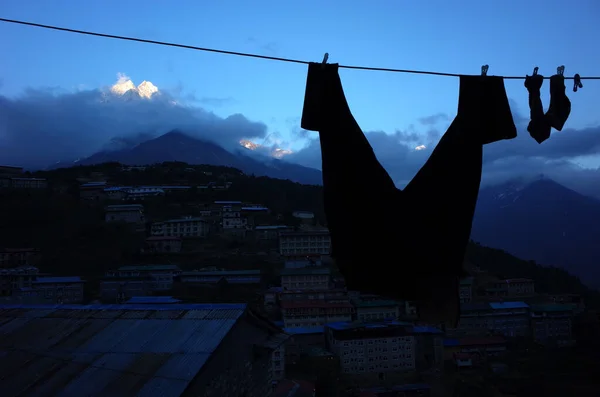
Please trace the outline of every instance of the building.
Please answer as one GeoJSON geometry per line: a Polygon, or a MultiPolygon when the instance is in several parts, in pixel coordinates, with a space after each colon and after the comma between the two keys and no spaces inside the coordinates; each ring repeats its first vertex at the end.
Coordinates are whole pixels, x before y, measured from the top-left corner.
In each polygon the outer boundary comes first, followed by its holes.
{"type": "Polygon", "coordinates": [[[503,280],[498,284],[507,290],[509,298],[516,298],[529,297],[535,295],[535,284],[534,280],[525,278],[513,278],[503,280]]]}
{"type": "Polygon", "coordinates": [[[460,287],[459,291],[461,304],[467,303],[471,303],[473,299],[473,289],[474,277],[468,277],[460,280],[460,287]]]}
{"type": "Polygon", "coordinates": [[[181,251],[182,247],[182,241],[180,237],[168,236],[151,236],[145,240],[145,251],[149,253],[177,253],[181,251]]]}
{"type": "Polygon", "coordinates": [[[463,367],[467,367],[478,366],[487,362],[491,359],[500,357],[506,353],[507,349],[507,342],[505,338],[501,336],[483,336],[479,337],[444,338],[444,359],[453,361],[456,366],[463,367]]]}
{"type": "Polygon", "coordinates": [[[291,337],[286,341],[285,350],[285,359],[287,364],[294,365],[298,363],[302,355],[314,348],[324,348],[325,346],[324,326],[316,326],[312,327],[303,327],[285,328],[284,331],[291,337]]]}
{"type": "Polygon", "coordinates": [[[363,322],[369,322],[387,320],[397,320],[400,316],[400,306],[398,302],[391,300],[387,300],[375,298],[363,298],[352,301],[355,307],[356,320],[363,322]]]}
{"type": "Polygon", "coordinates": [[[278,329],[255,315],[242,304],[94,305],[30,305],[0,304],[0,323],[4,324],[0,353],[10,365],[5,366],[0,384],[3,395],[78,396],[149,396],[158,393],[164,397],[193,396],[218,397],[269,397],[272,392],[272,354],[285,340],[278,329]]]}
{"type": "Polygon", "coordinates": [[[278,242],[279,238],[279,232],[291,231],[290,227],[283,225],[263,225],[261,226],[255,226],[254,228],[255,238],[259,241],[274,242],[278,242]]]}
{"type": "Polygon", "coordinates": [[[292,214],[293,217],[298,219],[303,223],[307,224],[311,224],[314,223],[315,216],[313,212],[305,211],[293,211],[292,214]]]}
{"type": "Polygon", "coordinates": [[[23,288],[20,292],[19,296],[32,296],[40,298],[46,301],[62,304],[63,303],[79,303],[83,302],[84,296],[84,287],[85,281],[76,275],[71,277],[38,277],[32,281],[31,288],[23,288]]]}
{"type": "Polygon", "coordinates": [[[569,346],[575,343],[573,335],[573,326],[574,310],[577,306],[573,304],[540,304],[538,305],[531,305],[530,309],[531,313],[531,327],[534,340],[542,345],[563,346],[569,346]]]}
{"type": "Polygon", "coordinates": [[[0,177],[16,177],[23,174],[23,167],[10,166],[4,165],[0,165],[0,177]]]}
{"type": "Polygon", "coordinates": [[[412,327],[412,332],[415,338],[415,354],[416,358],[415,361],[416,369],[423,374],[428,372],[440,374],[444,366],[444,332],[436,327],[428,326],[416,325],[412,327]]]}
{"type": "Polygon", "coordinates": [[[507,337],[530,336],[530,322],[529,305],[524,302],[491,302],[489,303],[474,303],[462,305],[459,326],[459,330],[471,333],[480,333],[483,331],[489,331],[501,334],[507,337]]]}
{"type": "Polygon", "coordinates": [[[153,223],[151,229],[152,236],[184,237],[187,238],[204,238],[210,233],[210,224],[203,218],[196,218],[189,216],[179,219],[174,219],[161,222],[153,223]]]}
{"type": "Polygon", "coordinates": [[[325,325],[326,344],[328,349],[339,357],[341,362],[341,372],[345,374],[383,374],[393,372],[412,371],[416,369],[416,345],[412,325],[407,323],[395,322],[366,324],[362,323],[340,322],[325,325]]]}
{"type": "Polygon", "coordinates": [[[0,248],[0,268],[10,268],[15,267],[26,266],[34,264],[39,254],[39,250],[32,248],[0,248]]]}
{"type": "Polygon", "coordinates": [[[323,230],[315,230],[313,231],[285,232],[281,232],[279,237],[280,249],[280,254],[286,257],[295,257],[302,259],[308,256],[329,256],[331,252],[331,241],[329,231],[323,230]]]}
{"type": "Polygon", "coordinates": [[[135,224],[139,225],[143,225],[145,222],[144,213],[144,209],[143,205],[137,204],[131,204],[127,205],[110,205],[105,208],[105,222],[122,222],[135,224]]]}
{"type": "Polygon", "coordinates": [[[284,290],[280,288],[277,297],[278,301],[303,301],[310,300],[341,301],[348,302],[349,297],[347,292],[342,289],[328,289],[330,290],[314,289],[284,290]]]}
{"type": "Polygon", "coordinates": [[[511,279],[505,279],[492,281],[487,283],[483,290],[484,294],[483,297],[491,301],[500,301],[514,299],[523,299],[533,297],[535,294],[535,285],[533,280],[524,278],[515,278],[511,279]]]}
{"type": "Polygon", "coordinates": [[[100,290],[102,302],[124,302],[133,297],[150,295],[154,293],[168,291],[173,288],[174,278],[181,273],[181,269],[175,265],[147,265],[143,266],[126,266],[107,272],[105,276],[100,282],[100,290]]]}
{"type": "Polygon", "coordinates": [[[80,199],[84,200],[99,201],[111,196],[107,196],[107,184],[104,180],[99,182],[89,182],[79,185],[79,195],[80,199]]]}
{"type": "Polygon", "coordinates": [[[15,189],[46,189],[48,186],[48,181],[44,178],[25,178],[21,177],[19,178],[10,178],[10,188],[15,189]]]}
{"type": "Polygon", "coordinates": [[[331,289],[331,272],[329,268],[311,267],[307,267],[305,268],[286,268],[281,270],[281,285],[284,290],[300,290],[304,289],[319,290],[331,289]]]}
{"type": "Polygon", "coordinates": [[[285,329],[286,328],[309,327],[322,326],[330,322],[351,321],[353,316],[353,305],[348,301],[332,301],[318,300],[306,301],[284,300],[280,302],[280,304],[285,329]]]}
{"type": "Polygon", "coordinates": [[[270,210],[265,207],[257,205],[252,206],[247,206],[241,207],[241,216],[245,221],[246,225],[249,229],[253,229],[257,225],[269,224],[270,219],[270,210]]]}
{"type": "Polygon", "coordinates": [[[8,268],[0,268],[0,296],[10,296],[19,295],[21,290],[28,290],[32,288],[33,281],[37,278],[39,271],[37,267],[24,265],[8,268]]]}
{"type": "Polygon", "coordinates": [[[179,276],[179,280],[183,283],[196,284],[215,284],[221,281],[225,281],[229,284],[260,284],[262,280],[261,271],[259,270],[227,270],[212,268],[205,270],[182,272],[179,276]]]}

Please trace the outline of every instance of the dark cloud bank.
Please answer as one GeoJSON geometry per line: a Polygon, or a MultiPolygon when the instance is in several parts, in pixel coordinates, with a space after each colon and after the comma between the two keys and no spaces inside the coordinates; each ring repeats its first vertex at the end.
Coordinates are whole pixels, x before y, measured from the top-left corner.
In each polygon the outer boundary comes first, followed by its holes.
{"type": "MultiPolygon", "coordinates": [[[[180,96],[162,92],[149,99],[143,99],[131,91],[122,96],[113,94],[108,90],[91,90],[72,93],[53,89],[31,90],[16,98],[0,97],[0,163],[22,165],[29,167],[45,167],[60,160],[73,160],[86,157],[104,148],[139,142],[177,128],[197,137],[212,141],[229,150],[239,147],[240,139],[254,139],[259,143],[267,138],[267,127],[264,123],[251,121],[239,113],[223,119],[198,105],[212,102],[206,99],[190,102],[188,96],[182,103],[180,96]]],[[[484,184],[493,184],[516,178],[531,178],[542,174],[582,193],[600,198],[600,169],[585,169],[573,164],[572,159],[582,156],[596,155],[600,147],[600,127],[554,132],[550,140],[538,145],[525,130],[527,120],[516,111],[513,103],[513,113],[519,129],[519,138],[488,145],[485,149],[484,184]]],[[[417,131],[369,132],[368,137],[377,155],[399,186],[406,184],[426,160],[452,116],[440,114],[417,118],[419,125],[417,131]],[[415,150],[419,145],[425,145],[427,149],[415,150]]],[[[307,147],[284,158],[290,161],[316,168],[320,166],[320,149],[314,133],[298,130],[293,135],[300,139],[308,139],[307,147]]]]}

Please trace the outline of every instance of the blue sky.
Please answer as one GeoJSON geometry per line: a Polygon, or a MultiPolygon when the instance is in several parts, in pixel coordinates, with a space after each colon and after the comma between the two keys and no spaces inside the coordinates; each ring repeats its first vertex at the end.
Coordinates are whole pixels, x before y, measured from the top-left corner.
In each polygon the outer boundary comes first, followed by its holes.
{"type": "MultiPolygon", "coordinates": [[[[457,1],[438,0],[324,1],[175,1],[171,2],[74,0],[33,1],[3,0],[0,4],[1,17],[94,31],[238,51],[315,61],[320,61],[325,52],[330,52],[330,63],[478,74],[482,64],[490,64],[489,75],[525,75],[538,65],[542,74],[551,76],[559,65],[566,65],[565,75],[600,75],[600,57],[597,40],[600,35],[600,2],[592,0],[559,1],[546,0],[490,2],[465,0],[457,1]]],[[[0,53],[4,54],[0,70],[0,94],[10,98],[20,95],[28,87],[60,87],[71,90],[107,86],[115,82],[117,73],[125,73],[137,84],[148,79],[161,89],[195,97],[197,105],[224,117],[236,113],[266,124],[269,132],[279,132],[284,140],[293,141],[302,107],[307,66],[91,37],[0,23],[0,53]]],[[[456,111],[458,78],[392,73],[343,70],[341,74],[351,109],[364,130],[390,133],[399,130],[425,134],[430,126],[420,124],[418,119],[442,113],[453,117],[456,111]]],[[[575,94],[569,81],[566,88],[574,107],[567,128],[582,129],[600,125],[600,81],[584,81],[584,88],[575,94]]],[[[528,116],[527,93],[521,80],[509,80],[505,84],[515,112],[528,116]]],[[[301,144],[291,142],[295,149],[301,144]]]]}

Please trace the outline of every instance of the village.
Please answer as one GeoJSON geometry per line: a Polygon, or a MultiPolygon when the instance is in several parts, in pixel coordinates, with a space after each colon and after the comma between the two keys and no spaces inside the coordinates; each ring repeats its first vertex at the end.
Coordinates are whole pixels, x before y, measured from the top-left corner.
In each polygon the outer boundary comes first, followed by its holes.
{"type": "MultiPolygon", "coordinates": [[[[316,219],[315,213],[299,208],[292,211],[293,225],[286,224],[283,214],[275,213],[263,204],[232,200],[197,201],[189,214],[171,218],[161,218],[149,212],[147,203],[158,197],[181,194],[189,190],[227,191],[235,182],[218,180],[201,185],[144,185],[122,186],[102,179],[103,175],[98,174],[79,182],[78,191],[80,201],[103,207],[104,218],[100,222],[125,224],[144,241],[139,250],[144,262],[137,265],[116,263],[91,286],[90,281],[78,274],[59,276],[40,271],[37,265],[45,253],[36,247],[0,247],[0,310],[7,319],[13,316],[10,311],[28,304],[33,314],[39,308],[61,311],[77,311],[79,307],[97,311],[118,311],[119,319],[139,313],[139,321],[154,318],[152,313],[164,313],[169,322],[183,321],[177,312],[202,310],[215,316],[213,322],[235,308],[237,318],[249,311],[275,331],[277,342],[270,351],[264,379],[269,379],[266,389],[275,396],[314,394],[315,379],[326,372],[346,387],[380,395],[391,391],[405,395],[435,395],[436,385],[443,383],[447,372],[478,375],[484,370],[500,376],[511,372],[509,361],[514,359],[514,352],[524,348],[567,349],[586,342],[577,329],[597,327],[598,313],[589,310],[580,295],[570,293],[552,294],[536,291],[536,280],[525,278],[501,278],[485,270],[480,264],[464,263],[469,276],[461,280],[460,297],[462,306],[459,326],[454,329],[418,322],[413,302],[394,300],[347,290],[332,258],[329,230],[316,219]],[[236,264],[215,266],[196,260],[209,251],[216,237],[229,243],[228,254],[249,258],[254,267],[236,264]],[[242,252],[247,245],[254,247],[252,252],[242,252]],[[91,296],[85,292],[90,287],[96,292],[91,296]]],[[[5,190],[48,190],[52,184],[43,178],[22,176],[23,171],[13,167],[1,167],[0,184],[5,190]]],[[[227,341],[227,330],[220,334],[218,343],[227,341]]],[[[135,167],[122,167],[122,173],[135,171],[135,167]]]]}

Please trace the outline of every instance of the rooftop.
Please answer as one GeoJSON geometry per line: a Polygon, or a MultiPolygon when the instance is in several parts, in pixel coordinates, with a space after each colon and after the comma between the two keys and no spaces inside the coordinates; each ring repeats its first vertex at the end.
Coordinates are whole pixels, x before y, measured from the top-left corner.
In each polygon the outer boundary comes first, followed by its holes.
{"type": "Polygon", "coordinates": [[[323,326],[315,326],[313,327],[302,327],[284,328],[285,333],[286,333],[290,335],[300,335],[317,334],[321,334],[325,331],[323,326]]]}
{"type": "Polygon", "coordinates": [[[119,268],[118,267],[118,271],[178,271],[181,269],[176,265],[166,264],[168,265],[143,265],[123,266],[119,268]]]}
{"type": "Polygon", "coordinates": [[[289,226],[281,225],[263,225],[261,226],[257,226],[256,225],[255,230],[274,230],[285,229],[289,228],[289,226]]]}
{"type": "Polygon", "coordinates": [[[238,304],[102,305],[32,305],[0,304],[0,351],[4,364],[0,386],[3,395],[63,395],[78,396],[101,395],[117,396],[136,395],[140,396],[159,395],[166,397],[180,396],[244,312],[247,305],[238,304]]]}
{"type": "Polygon", "coordinates": [[[495,310],[517,309],[524,309],[529,308],[529,305],[524,302],[520,301],[516,301],[518,302],[493,302],[489,303],[490,307],[495,310]]]}
{"type": "Polygon", "coordinates": [[[43,284],[67,283],[83,283],[84,281],[78,276],[74,276],[70,277],[39,277],[32,283],[43,284]]]}
{"type": "Polygon", "coordinates": [[[342,322],[335,322],[326,324],[326,327],[336,330],[365,329],[380,329],[385,328],[408,327],[413,327],[413,324],[411,323],[400,321],[385,321],[368,323],[355,321],[353,322],[347,321],[342,322]]]}

